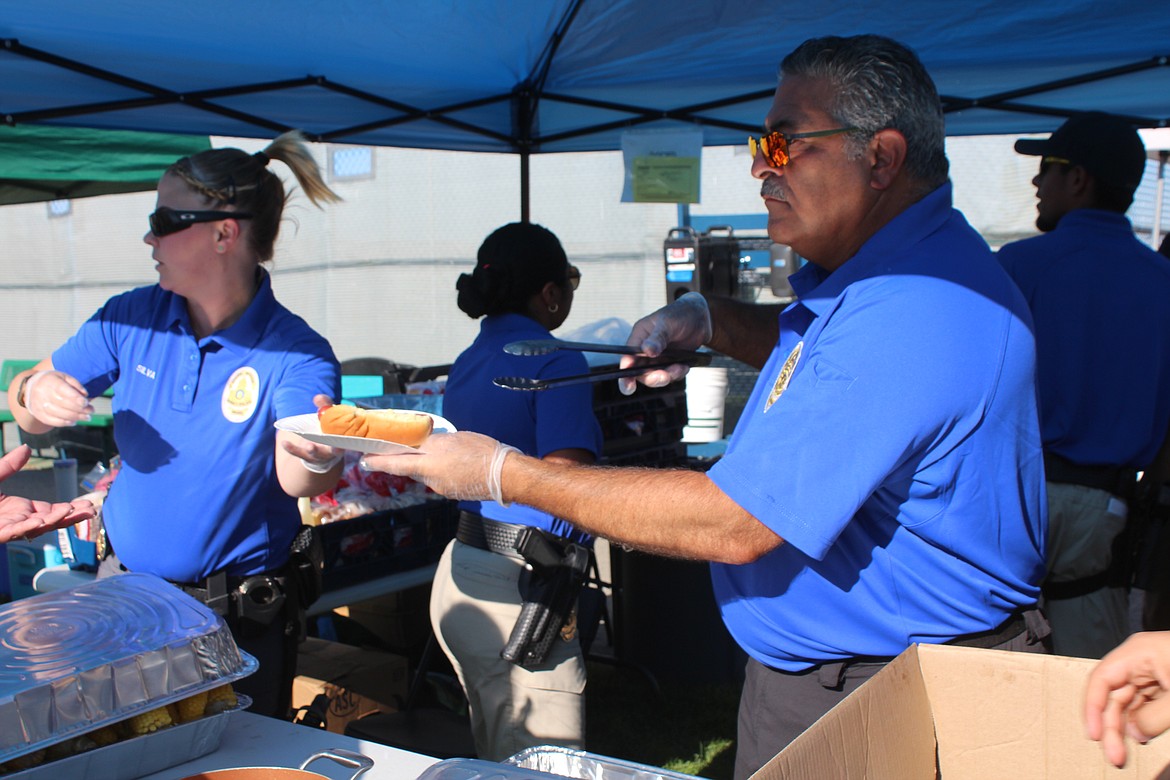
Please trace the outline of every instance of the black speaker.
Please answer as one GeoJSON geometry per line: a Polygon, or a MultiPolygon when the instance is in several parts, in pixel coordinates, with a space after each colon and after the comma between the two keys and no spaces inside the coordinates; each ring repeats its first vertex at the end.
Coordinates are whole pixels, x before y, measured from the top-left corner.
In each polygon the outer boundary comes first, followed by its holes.
{"type": "Polygon", "coordinates": [[[689,227],[679,227],[671,229],[664,243],[664,256],[667,303],[671,302],[687,292],[693,291],[733,297],[736,293],[739,268],[739,246],[731,228],[726,226],[714,226],[702,234],[689,227]]]}

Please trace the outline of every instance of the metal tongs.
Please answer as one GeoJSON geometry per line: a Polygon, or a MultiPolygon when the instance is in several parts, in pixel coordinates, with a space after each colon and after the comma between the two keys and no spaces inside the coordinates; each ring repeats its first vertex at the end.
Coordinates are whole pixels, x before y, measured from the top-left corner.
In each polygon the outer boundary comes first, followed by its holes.
{"type": "MultiPolygon", "coordinates": [[[[522,377],[497,377],[492,382],[497,386],[514,390],[529,391],[544,390],[556,387],[641,375],[647,371],[672,365],[704,366],[711,362],[712,354],[686,350],[668,349],[647,363],[626,368],[601,369],[585,374],[545,379],[522,377]]],[[[520,340],[505,345],[504,350],[508,354],[526,356],[544,355],[559,350],[568,350],[599,353],[644,356],[638,348],[632,346],[566,341],[555,339],[520,340]]]]}

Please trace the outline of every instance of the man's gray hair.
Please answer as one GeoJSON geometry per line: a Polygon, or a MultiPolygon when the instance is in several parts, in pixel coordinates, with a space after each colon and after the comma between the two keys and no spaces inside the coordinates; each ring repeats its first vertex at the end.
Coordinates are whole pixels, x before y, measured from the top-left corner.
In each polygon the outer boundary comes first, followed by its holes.
{"type": "Polygon", "coordinates": [[[828,36],[805,41],[784,59],[780,68],[780,76],[799,76],[828,80],[834,88],[834,98],[828,112],[842,125],[858,128],[849,137],[846,148],[850,154],[859,154],[866,143],[879,130],[891,128],[900,131],[907,140],[907,170],[931,190],[945,182],[948,175],[948,163],[945,152],[945,126],[941,103],[934,82],[917,56],[911,49],[887,37],[875,35],[860,35],[851,37],[828,36]]]}

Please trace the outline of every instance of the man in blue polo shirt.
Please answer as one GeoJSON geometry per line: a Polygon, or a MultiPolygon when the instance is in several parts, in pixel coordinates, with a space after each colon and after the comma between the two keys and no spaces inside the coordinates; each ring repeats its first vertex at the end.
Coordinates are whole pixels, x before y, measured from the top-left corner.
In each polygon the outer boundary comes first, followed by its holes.
{"type": "MultiPolygon", "coordinates": [[[[491,495],[549,510],[583,530],[654,553],[711,561],[715,592],[725,623],[749,657],[740,708],[735,776],[744,779],[892,658],[917,641],[1039,651],[1043,624],[1034,607],[1043,573],[1045,516],[1031,320],[1025,302],[983,241],[952,206],[941,107],[934,84],[913,51],[882,36],[807,40],[786,58],[762,140],[752,140],[753,175],[761,180],[770,236],[810,260],[790,281],[800,300],[785,308],[689,294],[635,324],[630,341],[651,356],[668,347],[710,347],[762,368],[761,374],[722,459],[709,472],[550,466],[468,433],[431,438],[421,458],[369,458],[376,468],[418,477],[445,495],[491,495]]],[[[639,380],[657,386],[684,375],[684,366],[648,371],[639,380]]]]}
{"type": "Polygon", "coordinates": [[[1038,357],[1038,379],[1050,522],[1047,578],[1044,585],[1044,608],[1052,627],[1053,650],[1058,654],[1100,658],[1128,636],[1128,555],[1112,546],[1125,526],[1136,473],[1152,463],[1170,423],[1170,261],[1136,239],[1126,214],[1145,169],[1145,148],[1137,131],[1123,119],[1092,111],[1071,118],[1046,139],[1020,139],[1015,151],[1041,158],[1036,178],[1039,236],[1003,246],[997,256],[1023,292],[1034,317],[1038,357]]]}

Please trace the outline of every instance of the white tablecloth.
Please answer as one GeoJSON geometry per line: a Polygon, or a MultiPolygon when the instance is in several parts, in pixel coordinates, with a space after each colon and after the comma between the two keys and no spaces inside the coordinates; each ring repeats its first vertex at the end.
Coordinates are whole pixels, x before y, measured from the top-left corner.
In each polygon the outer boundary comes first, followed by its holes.
{"type": "MultiPolygon", "coordinates": [[[[237,767],[266,766],[296,768],[313,753],[332,748],[342,748],[364,754],[375,761],[374,767],[361,776],[360,780],[413,780],[439,759],[242,711],[232,714],[218,750],[195,760],[148,775],[141,780],[179,780],[198,772],[237,767]]],[[[313,762],[306,770],[339,780],[353,777],[353,770],[326,759],[313,762]]]]}

